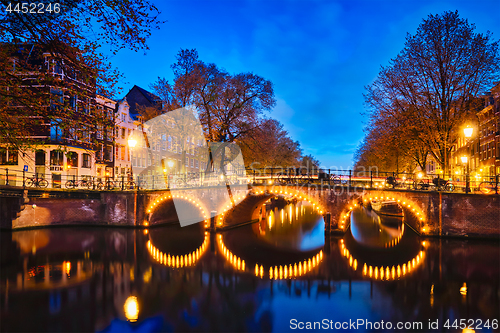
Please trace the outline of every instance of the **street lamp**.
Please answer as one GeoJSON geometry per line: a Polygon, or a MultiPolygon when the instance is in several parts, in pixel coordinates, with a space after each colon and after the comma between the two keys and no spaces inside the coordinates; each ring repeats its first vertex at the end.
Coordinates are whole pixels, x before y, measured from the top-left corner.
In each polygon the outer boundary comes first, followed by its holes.
{"type": "MultiPolygon", "coordinates": [[[[463,163],[465,163],[467,164],[466,183],[466,188],[465,190],[466,194],[470,192],[470,180],[469,167],[469,163],[466,155],[463,157],[461,158],[463,163]]],[[[472,136],[473,132],[473,128],[468,125],[465,129],[464,127],[464,135],[466,139],[466,140],[468,144],[468,138],[469,140],[472,136]]],[[[470,146],[467,147],[468,151],[468,154],[470,154],[470,146]]]]}
{"type": "Polygon", "coordinates": [[[165,164],[165,160],[160,161],[162,162],[164,177],[166,188],[170,188],[169,175],[174,165],[174,163],[173,161],[169,159],[166,163],[166,167],[165,164]]]}
{"type": "Polygon", "coordinates": [[[137,142],[137,140],[133,138],[129,138],[131,139],[128,139],[128,144],[130,148],[134,148],[136,146],[137,142]]]}
{"type": "Polygon", "coordinates": [[[469,127],[464,128],[464,134],[466,138],[470,138],[472,136],[473,132],[473,128],[468,126],[469,127]]]}
{"type": "Polygon", "coordinates": [[[130,161],[130,177],[129,181],[132,181],[133,183],[133,175],[132,158],[133,158],[132,153],[133,147],[134,149],[137,144],[137,140],[131,135],[128,140],[129,151],[130,161]]]}
{"type": "Polygon", "coordinates": [[[470,185],[469,174],[469,170],[468,157],[466,156],[462,156],[461,159],[462,163],[466,165],[467,170],[466,171],[466,185],[465,192],[466,194],[470,192],[470,185]]]}

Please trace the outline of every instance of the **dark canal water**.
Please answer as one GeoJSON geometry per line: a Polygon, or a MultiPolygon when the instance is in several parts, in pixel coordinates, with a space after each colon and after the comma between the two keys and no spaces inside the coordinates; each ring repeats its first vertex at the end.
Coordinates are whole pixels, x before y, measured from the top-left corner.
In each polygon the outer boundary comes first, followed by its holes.
{"type": "Polygon", "coordinates": [[[500,313],[500,247],[498,241],[420,238],[400,220],[383,218],[364,208],[355,209],[351,216],[351,227],[345,236],[324,238],[324,221],[308,204],[298,203],[272,207],[264,221],[212,235],[204,231],[201,224],[184,227],[173,225],[142,230],[111,228],[52,228],[1,233],[1,314],[0,327],[2,331],[72,331],[101,332],[272,331],[276,332],[299,331],[301,327],[326,328],[345,327],[343,331],[362,332],[410,331],[435,332],[450,331],[469,332],[459,328],[461,318],[474,327],[476,332],[497,332],[500,313]],[[429,320],[438,325],[429,328],[429,320]],[[450,327],[445,328],[447,319],[450,327]]]}

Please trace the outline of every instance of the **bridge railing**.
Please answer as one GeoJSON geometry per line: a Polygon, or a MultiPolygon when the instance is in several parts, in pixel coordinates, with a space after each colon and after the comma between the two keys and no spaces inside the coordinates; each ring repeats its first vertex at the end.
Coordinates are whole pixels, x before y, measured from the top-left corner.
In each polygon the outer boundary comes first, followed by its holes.
{"type": "Polygon", "coordinates": [[[123,190],[148,189],[182,188],[216,186],[238,184],[273,185],[293,185],[298,186],[317,185],[361,187],[367,189],[397,189],[423,191],[434,191],[491,194],[500,194],[500,175],[481,175],[475,172],[472,176],[453,174],[445,177],[441,174],[430,174],[418,173],[414,174],[378,171],[365,171],[361,172],[347,169],[329,169],[285,168],[279,167],[236,169],[228,171],[225,175],[202,172],[180,173],[166,173],[162,175],[137,175],[99,176],[68,174],[64,174],[56,172],[37,173],[25,171],[14,168],[0,167],[0,185],[29,188],[74,189],[95,190],[123,190]]]}
{"type": "Polygon", "coordinates": [[[69,174],[54,173],[30,172],[13,168],[6,168],[0,167],[0,186],[6,186],[43,189],[43,188],[58,189],[103,190],[131,190],[138,188],[131,176],[121,175],[115,177],[69,174]]]}

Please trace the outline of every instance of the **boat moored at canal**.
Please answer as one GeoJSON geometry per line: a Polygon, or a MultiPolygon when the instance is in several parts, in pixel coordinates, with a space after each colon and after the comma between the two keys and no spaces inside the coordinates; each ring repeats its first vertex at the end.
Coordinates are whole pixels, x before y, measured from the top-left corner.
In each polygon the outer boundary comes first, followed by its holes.
{"type": "Polygon", "coordinates": [[[395,201],[391,200],[372,200],[370,204],[370,206],[377,214],[382,215],[397,217],[403,217],[404,215],[402,207],[395,201]]]}

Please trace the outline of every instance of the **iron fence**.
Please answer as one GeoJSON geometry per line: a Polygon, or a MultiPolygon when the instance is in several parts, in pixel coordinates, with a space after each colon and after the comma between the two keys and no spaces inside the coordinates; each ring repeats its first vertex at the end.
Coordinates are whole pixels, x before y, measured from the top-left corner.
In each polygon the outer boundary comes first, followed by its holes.
{"type": "Polygon", "coordinates": [[[157,189],[199,187],[246,184],[263,185],[293,185],[298,186],[317,185],[334,187],[338,186],[361,187],[367,189],[395,189],[419,191],[435,191],[492,194],[499,194],[499,185],[500,175],[476,175],[472,177],[465,175],[450,175],[415,173],[417,174],[376,171],[357,171],[351,170],[268,167],[262,168],[233,169],[225,174],[208,173],[204,172],[183,173],[146,174],[132,176],[126,175],[121,175],[113,177],[104,177],[85,175],[65,175],[54,173],[36,173],[10,168],[0,168],[0,185],[26,188],[81,189],[94,191],[111,190],[118,190],[157,189]]]}

